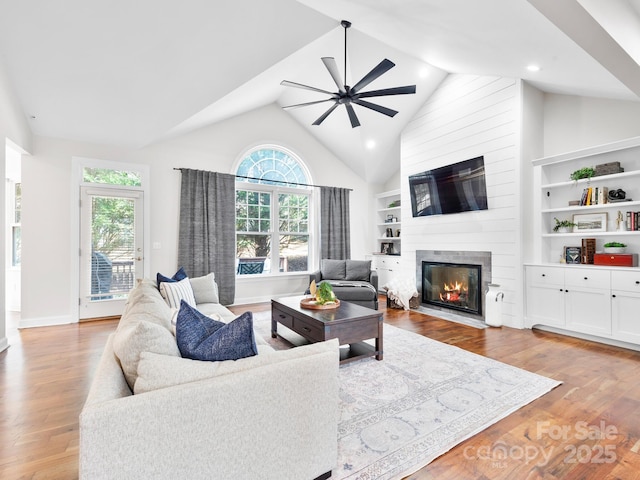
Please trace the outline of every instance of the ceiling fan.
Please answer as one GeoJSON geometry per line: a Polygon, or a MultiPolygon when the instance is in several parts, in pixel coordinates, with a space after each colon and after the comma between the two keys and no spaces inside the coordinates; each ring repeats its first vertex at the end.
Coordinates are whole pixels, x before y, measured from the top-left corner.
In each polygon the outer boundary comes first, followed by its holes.
{"type": "Polygon", "coordinates": [[[297,108],[327,102],[335,103],[312,124],[319,125],[340,105],[344,105],[346,109],[353,129],[361,125],[354,110],[353,103],[362,106],[391,117],[396,115],[398,111],[363,100],[365,98],[395,95],[413,94],[417,91],[415,85],[397,87],[361,92],[362,89],[396,65],[386,58],[381,62],[352,87],[346,85],[347,51],[347,29],[351,26],[351,22],[342,19],[341,24],[344,29],[345,37],[344,72],[345,83],[342,82],[335,59],[331,57],[321,57],[324,64],[338,88],[338,92],[332,92],[294,82],[283,80],[280,85],[309,90],[330,95],[327,99],[282,107],[288,109],[297,108]]]}

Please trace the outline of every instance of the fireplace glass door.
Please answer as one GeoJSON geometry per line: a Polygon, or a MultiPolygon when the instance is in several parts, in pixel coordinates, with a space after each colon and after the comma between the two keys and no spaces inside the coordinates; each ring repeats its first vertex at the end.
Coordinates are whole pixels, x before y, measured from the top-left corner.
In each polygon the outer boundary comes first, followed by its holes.
{"type": "Polygon", "coordinates": [[[424,303],[480,315],[482,314],[480,294],[481,278],[481,265],[458,264],[422,261],[422,299],[424,303]]]}

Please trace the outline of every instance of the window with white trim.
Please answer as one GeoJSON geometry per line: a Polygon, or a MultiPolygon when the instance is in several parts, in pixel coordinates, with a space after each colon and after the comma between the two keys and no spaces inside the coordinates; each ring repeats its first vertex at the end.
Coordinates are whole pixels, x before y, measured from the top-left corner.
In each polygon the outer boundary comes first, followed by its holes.
{"type": "Polygon", "coordinates": [[[279,274],[308,271],[313,251],[314,232],[310,221],[311,209],[313,198],[309,175],[302,161],[291,152],[280,147],[270,146],[262,146],[251,150],[244,155],[236,171],[236,258],[238,275],[279,274]]]}

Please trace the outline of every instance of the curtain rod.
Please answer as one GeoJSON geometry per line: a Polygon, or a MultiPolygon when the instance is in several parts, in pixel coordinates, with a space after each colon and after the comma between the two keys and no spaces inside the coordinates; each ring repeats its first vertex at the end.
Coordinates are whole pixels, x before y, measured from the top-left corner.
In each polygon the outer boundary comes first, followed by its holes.
{"type": "MultiPolygon", "coordinates": [[[[276,180],[263,179],[255,177],[244,176],[238,175],[233,175],[237,178],[249,179],[250,180],[265,181],[282,184],[289,185],[306,186],[316,188],[336,188],[334,187],[330,187],[318,185],[308,184],[303,183],[291,182],[276,180]]],[[[173,170],[184,170],[188,168],[180,168],[174,167],[173,170]]],[[[351,188],[347,188],[344,190],[353,191],[351,188]]]]}

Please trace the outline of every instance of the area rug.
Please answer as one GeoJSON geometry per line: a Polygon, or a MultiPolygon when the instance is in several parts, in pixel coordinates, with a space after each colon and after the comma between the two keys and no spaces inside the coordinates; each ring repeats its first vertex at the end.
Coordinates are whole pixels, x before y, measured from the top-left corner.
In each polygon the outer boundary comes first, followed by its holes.
{"type": "MultiPolygon", "coordinates": [[[[555,388],[560,382],[460,349],[390,325],[384,324],[384,360],[378,361],[370,357],[340,366],[340,418],[338,430],[338,466],[333,472],[331,479],[368,480],[399,479],[418,470],[456,445],[555,388]]],[[[256,332],[278,349],[292,347],[286,340],[270,338],[270,311],[253,314],[256,332]]],[[[297,336],[288,329],[283,334],[297,336]]],[[[279,333],[286,329],[278,324],[279,333]]]]}

